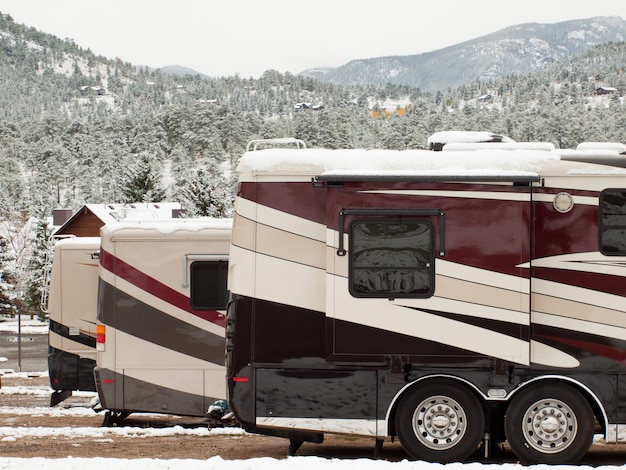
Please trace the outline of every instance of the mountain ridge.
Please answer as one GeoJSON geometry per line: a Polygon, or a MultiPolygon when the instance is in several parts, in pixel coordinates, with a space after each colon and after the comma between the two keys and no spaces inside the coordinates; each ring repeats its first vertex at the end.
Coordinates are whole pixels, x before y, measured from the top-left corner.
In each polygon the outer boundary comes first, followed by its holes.
{"type": "Polygon", "coordinates": [[[486,35],[433,51],[411,55],[397,55],[366,59],[355,59],[337,68],[319,67],[305,70],[299,74],[325,82],[343,85],[366,85],[383,86],[388,84],[411,86],[432,92],[458,86],[476,79],[487,80],[504,76],[510,73],[527,73],[544,67],[583,50],[600,44],[625,41],[626,35],[626,21],[618,16],[599,16],[591,18],[553,23],[527,23],[511,26],[486,35]]]}

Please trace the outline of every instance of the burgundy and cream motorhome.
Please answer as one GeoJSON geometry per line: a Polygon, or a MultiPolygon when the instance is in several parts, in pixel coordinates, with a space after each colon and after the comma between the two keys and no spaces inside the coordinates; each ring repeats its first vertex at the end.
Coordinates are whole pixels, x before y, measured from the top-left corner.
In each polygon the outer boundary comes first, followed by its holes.
{"type": "Polygon", "coordinates": [[[106,224],[101,230],[98,302],[96,332],[97,365],[94,371],[96,386],[102,407],[107,410],[104,424],[114,424],[134,412],[150,412],[203,417],[214,402],[225,397],[224,342],[225,311],[228,300],[226,281],[232,219],[172,219],[170,220],[121,222],[106,224]]]}
{"type": "Polygon", "coordinates": [[[470,151],[271,149],[245,152],[238,165],[239,182],[229,259],[229,288],[232,298],[227,314],[226,365],[229,405],[247,431],[290,438],[293,453],[302,441],[322,442],[324,432],[372,436],[379,444],[395,435],[412,458],[439,461],[465,460],[481,446],[507,441],[522,462],[568,463],[577,461],[587,452],[598,424],[608,442],[615,442],[626,425],[626,157],[613,150],[507,150],[486,145],[470,151]]]}

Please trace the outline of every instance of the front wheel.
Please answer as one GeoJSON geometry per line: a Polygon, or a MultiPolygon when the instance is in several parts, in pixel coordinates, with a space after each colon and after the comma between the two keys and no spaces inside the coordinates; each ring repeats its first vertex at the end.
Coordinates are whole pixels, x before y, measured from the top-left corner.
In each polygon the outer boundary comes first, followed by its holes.
{"type": "Polygon", "coordinates": [[[510,403],[505,420],[505,430],[507,439],[513,451],[524,464],[544,463],[549,464],[572,464],[580,460],[587,452],[592,442],[595,424],[593,412],[588,402],[577,390],[566,384],[552,382],[544,384],[538,384],[519,392],[510,403]]]}
{"type": "Polygon", "coordinates": [[[404,449],[415,459],[440,462],[464,461],[477,449],[484,433],[484,415],[482,407],[475,395],[462,384],[445,381],[437,381],[417,385],[402,399],[397,410],[396,427],[398,437],[404,449]]]}

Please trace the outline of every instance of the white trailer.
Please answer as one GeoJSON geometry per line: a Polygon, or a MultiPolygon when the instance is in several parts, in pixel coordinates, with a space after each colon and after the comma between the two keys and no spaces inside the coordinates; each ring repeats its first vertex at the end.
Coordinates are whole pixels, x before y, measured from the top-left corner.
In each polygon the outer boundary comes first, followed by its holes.
{"type": "Polygon", "coordinates": [[[109,410],[108,416],[111,423],[125,418],[131,412],[148,412],[189,416],[205,416],[209,405],[225,397],[224,344],[225,312],[228,296],[226,283],[229,245],[232,223],[231,219],[180,219],[149,222],[124,222],[108,224],[101,229],[101,238],[97,327],[97,365],[94,372],[97,390],[103,408],[109,410]]]}
{"type": "Polygon", "coordinates": [[[48,364],[50,383],[52,391],[50,407],[71,396],[73,391],[95,391],[93,373],[96,357],[96,330],[95,326],[97,302],[99,237],[67,237],[55,242],[50,277],[47,308],[49,319],[49,333],[48,364]]]}

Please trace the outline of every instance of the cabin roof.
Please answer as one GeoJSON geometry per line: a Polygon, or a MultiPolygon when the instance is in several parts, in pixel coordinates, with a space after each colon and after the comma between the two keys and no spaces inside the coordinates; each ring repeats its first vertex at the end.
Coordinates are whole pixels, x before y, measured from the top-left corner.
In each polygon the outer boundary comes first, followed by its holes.
{"type": "Polygon", "coordinates": [[[107,223],[119,220],[146,219],[155,219],[172,218],[173,211],[181,208],[180,203],[166,203],[107,204],[86,204],[77,211],[64,223],[54,232],[54,236],[65,235],[73,235],[79,237],[98,237],[100,233],[100,228],[107,223]]]}

